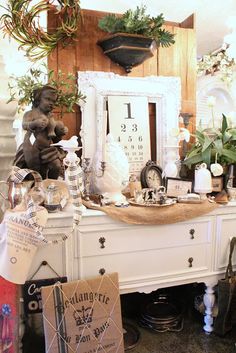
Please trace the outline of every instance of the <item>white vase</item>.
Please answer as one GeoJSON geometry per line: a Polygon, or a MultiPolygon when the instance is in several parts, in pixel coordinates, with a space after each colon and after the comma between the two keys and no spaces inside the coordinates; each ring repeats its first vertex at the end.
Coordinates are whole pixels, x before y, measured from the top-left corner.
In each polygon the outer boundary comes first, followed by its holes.
{"type": "Polygon", "coordinates": [[[93,179],[94,189],[96,193],[102,194],[105,198],[109,200],[113,203],[121,203],[126,201],[126,199],[122,192],[129,183],[129,165],[128,160],[123,149],[120,144],[116,142],[111,134],[108,134],[106,139],[105,150],[102,158],[102,152],[96,154],[94,172],[93,179]],[[100,162],[105,157],[105,168],[103,176],[100,167],[101,167],[100,162]]]}

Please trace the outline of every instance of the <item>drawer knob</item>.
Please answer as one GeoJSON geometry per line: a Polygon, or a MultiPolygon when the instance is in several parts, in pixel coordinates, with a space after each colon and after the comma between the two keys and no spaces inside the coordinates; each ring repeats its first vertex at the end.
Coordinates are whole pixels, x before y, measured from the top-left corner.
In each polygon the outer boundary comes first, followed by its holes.
{"type": "Polygon", "coordinates": [[[104,244],[106,240],[105,237],[100,237],[99,240],[100,245],[101,244],[100,248],[102,249],[106,247],[105,246],[104,244]]]}
{"type": "Polygon", "coordinates": [[[190,239],[194,239],[195,230],[194,229],[190,229],[190,231],[189,232],[191,236],[190,239]]]}
{"type": "Polygon", "coordinates": [[[104,275],[105,274],[105,270],[106,269],[103,268],[99,269],[99,273],[100,275],[104,275]]]}
{"type": "Polygon", "coordinates": [[[191,257],[188,259],[189,265],[189,267],[192,267],[193,259],[193,257],[191,257]]]}

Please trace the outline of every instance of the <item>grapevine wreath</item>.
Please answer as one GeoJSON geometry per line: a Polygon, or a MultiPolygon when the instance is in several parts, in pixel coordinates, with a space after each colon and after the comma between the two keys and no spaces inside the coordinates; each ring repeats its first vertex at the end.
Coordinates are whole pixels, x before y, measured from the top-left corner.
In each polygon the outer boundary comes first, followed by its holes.
{"type": "Polygon", "coordinates": [[[41,0],[36,4],[32,6],[32,0],[8,0],[7,6],[3,7],[6,12],[1,16],[0,21],[1,27],[5,33],[14,38],[20,44],[20,48],[24,49],[28,58],[35,61],[47,56],[53,51],[59,42],[62,42],[65,47],[71,40],[76,38],[76,33],[80,24],[81,19],[80,2],[79,0],[59,0],[55,1],[51,0],[41,0]],[[57,27],[48,31],[43,29],[39,22],[39,14],[44,11],[52,11],[57,17],[57,27]]]}

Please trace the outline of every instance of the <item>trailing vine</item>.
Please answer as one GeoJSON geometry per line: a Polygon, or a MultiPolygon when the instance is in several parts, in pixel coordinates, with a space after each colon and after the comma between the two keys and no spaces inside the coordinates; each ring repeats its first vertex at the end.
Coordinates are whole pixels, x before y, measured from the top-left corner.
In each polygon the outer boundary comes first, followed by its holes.
{"type": "Polygon", "coordinates": [[[20,44],[20,48],[26,51],[26,56],[32,61],[36,61],[49,55],[56,47],[60,41],[65,47],[67,45],[76,38],[76,33],[79,27],[81,21],[80,0],[57,0],[58,6],[54,5],[55,1],[49,0],[39,0],[37,4],[33,5],[31,4],[32,0],[8,0],[7,6],[2,6],[6,12],[0,18],[0,26],[4,33],[15,39],[20,44]],[[39,22],[39,14],[46,11],[52,11],[58,19],[58,24],[57,28],[50,30],[50,34],[47,30],[43,29],[39,22]]]}

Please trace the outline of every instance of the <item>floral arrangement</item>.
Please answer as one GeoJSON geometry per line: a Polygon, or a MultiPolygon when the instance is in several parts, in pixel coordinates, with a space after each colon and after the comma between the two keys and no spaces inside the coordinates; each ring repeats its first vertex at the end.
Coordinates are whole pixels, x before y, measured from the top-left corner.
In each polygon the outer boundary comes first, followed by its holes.
{"type": "Polygon", "coordinates": [[[26,56],[33,61],[36,61],[49,55],[60,41],[65,47],[71,40],[76,38],[76,33],[78,29],[81,19],[80,4],[80,0],[58,0],[57,6],[53,5],[51,1],[40,0],[35,4],[30,4],[34,1],[28,0],[8,0],[6,6],[1,6],[6,12],[0,17],[0,28],[2,28],[4,32],[16,40],[20,45],[20,47],[26,51],[26,56]],[[39,14],[46,11],[46,12],[53,10],[59,21],[57,28],[53,29],[49,33],[42,28],[39,23],[39,14]]]}
{"type": "Polygon", "coordinates": [[[213,53],[205,55],[198,61],[197,66],[197,70],[198,76],[206,75],[209,74],[213,75],[217,72],[219,73],[220,77],[225,83],[230,84],[236,76],[236,65],[234,59],[230,59],[227,55],[225,51],[226,50],[222,50],[217,53],[213,53]]]}

